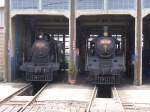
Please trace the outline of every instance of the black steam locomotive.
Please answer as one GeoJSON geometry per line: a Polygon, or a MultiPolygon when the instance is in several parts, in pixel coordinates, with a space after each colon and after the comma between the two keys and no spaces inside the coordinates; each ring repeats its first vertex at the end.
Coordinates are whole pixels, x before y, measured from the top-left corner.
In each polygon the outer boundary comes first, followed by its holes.
{"type": "Polygon", "coordinates": [[[27,82],[28,81],[51,81],[53,80],[54,72],[60,69],[60,66],[62,62],[62,48],[61,43],[58,42],[54,40],[54,39],[47,35],[40,35],[38,39],[36,39],[32,46],[32,52],[31,59],[27,62],[23,63],[20,67],[20,70],[25,72],[27,82]]]}
{"type": "Polygon", "coordinates": [[[90,52],[88,58],[87,68],[90,73],[90,75],[94,84],[102,84],[106,85],[119,84],[120,82],[120,78],[122,73],[125,72],[125,64],[124,57],[123,53],[122,53],[120,48],[121,44],[122,43],[113,37],[109,36],[98,36],[98,37],[92,40],[90,44],[90,52]]]}

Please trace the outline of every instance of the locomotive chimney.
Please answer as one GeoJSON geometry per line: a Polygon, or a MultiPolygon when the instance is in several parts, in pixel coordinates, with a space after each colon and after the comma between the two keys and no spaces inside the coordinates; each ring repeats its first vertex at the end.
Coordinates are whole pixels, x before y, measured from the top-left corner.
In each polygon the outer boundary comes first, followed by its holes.
{"type": "Polygon", "coordinates": [[[104,26],[104,34],[102,34],[106,37],[108,37],[108,26],[104,26]]]}

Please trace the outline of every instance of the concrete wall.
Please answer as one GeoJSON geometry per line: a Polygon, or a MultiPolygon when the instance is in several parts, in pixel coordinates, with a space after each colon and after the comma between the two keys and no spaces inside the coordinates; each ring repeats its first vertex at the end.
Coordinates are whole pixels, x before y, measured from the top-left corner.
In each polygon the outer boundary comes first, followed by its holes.
{"type": "Polygon", "coordinates": [[[0,81],[4,80],[3,79],[4,69],[4,8],[0,7],[0,81]]]}

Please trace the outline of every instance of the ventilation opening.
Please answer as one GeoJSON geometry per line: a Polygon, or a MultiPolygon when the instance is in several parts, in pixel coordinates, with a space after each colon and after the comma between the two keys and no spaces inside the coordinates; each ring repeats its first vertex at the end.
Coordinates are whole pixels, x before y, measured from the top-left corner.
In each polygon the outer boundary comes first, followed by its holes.
{"type": "Polygon", "coordinates": [[[112,91],[111,86],[105,85],[101,85],[103,86],[98,86],[97,97],[98,98],[112,98],[112,91]]]}

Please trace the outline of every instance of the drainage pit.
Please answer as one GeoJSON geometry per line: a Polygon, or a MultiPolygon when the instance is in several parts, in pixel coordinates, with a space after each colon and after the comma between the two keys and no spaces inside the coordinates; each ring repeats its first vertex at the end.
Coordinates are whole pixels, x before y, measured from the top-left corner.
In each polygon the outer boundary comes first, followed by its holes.
{"type": "Polygon", "coordinates": [[[38,82],[34,82],[33,84],[32,82],[32,86],[24,91],[17,96],[33,96],[43,87],[45,83],[38,82]]]}
{"type": "Polygon", "coordinates": [[[33,86],[30,87],[18,95],[19,96],[33,96],[33,86]]]}
{"type": "Polygon", "coordinates": [[[45,84],[45,82],[34,82],[33,84],[32,82],[33,90],[33,95],[35,95],[45,84]]]}
{"type": "Polygon", "coordinates": [[[97,98],[112,98],[113,96],[112,94],[112,90],[111,86],[107,85],[101,85],[97,86],[98,91],[97,89],[97,98]]]}

